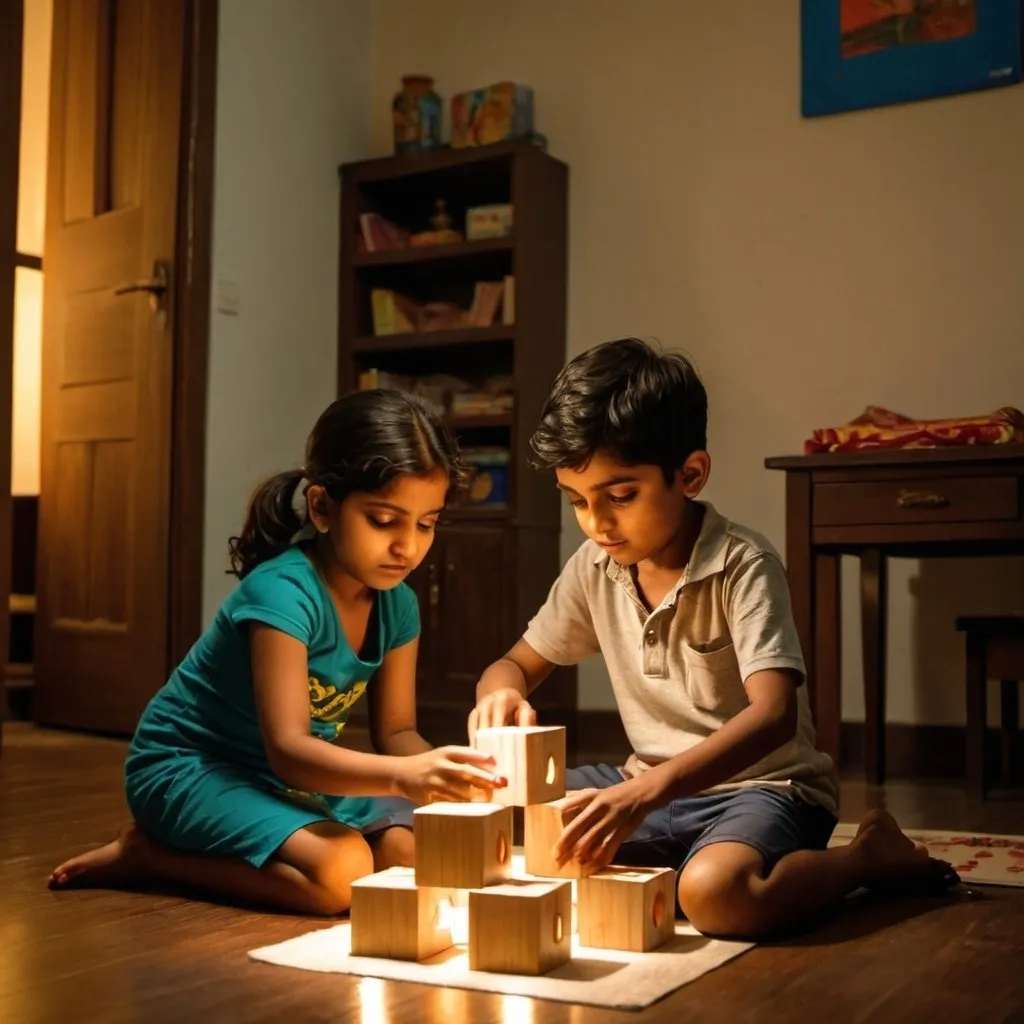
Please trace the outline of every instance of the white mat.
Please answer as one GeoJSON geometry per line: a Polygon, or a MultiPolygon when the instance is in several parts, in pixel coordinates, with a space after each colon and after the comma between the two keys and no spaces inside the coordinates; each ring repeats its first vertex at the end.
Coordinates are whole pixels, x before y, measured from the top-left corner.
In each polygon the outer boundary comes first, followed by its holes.
{"type": "Polygon", "coordinates": [[[346,974],[621,1009],[639,1010],[753,947],[751,943],[714,940],[703,937],[684,922],[677,922],[675,938],[655,951],[640,954],[580,947],[574,934],[571,961],[546,975],[535,977],[469,971],[466,947],[458,945],[422,963],[350,956],[350,923],[314,931],[281,943],[251,951],[250,958],[267,963],[313,971],[346,974]]]}

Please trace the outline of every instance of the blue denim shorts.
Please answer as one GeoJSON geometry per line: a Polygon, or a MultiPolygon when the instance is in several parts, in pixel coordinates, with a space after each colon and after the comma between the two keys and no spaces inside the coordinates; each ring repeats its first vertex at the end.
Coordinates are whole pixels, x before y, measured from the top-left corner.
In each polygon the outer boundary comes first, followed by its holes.
{"type": "MultiPolygon", "coordinates": [[[[681,872],[687,862],[697,851],[718,842],[744,843],[762,855],[766,873],[785,855],[800,849],[825,849],[837,822],[836,817],[827,809],[804,800],[786,788],[765,785],[748,787],[715,794],[679,799],[651,813],[622,845],[615,858],[615,863],[629,866],[668,867],[681,872]]],[[[566,790],[609,787],[623,781],[622,773],[612,765],[598,764],[566,770],[566,790]]]]}

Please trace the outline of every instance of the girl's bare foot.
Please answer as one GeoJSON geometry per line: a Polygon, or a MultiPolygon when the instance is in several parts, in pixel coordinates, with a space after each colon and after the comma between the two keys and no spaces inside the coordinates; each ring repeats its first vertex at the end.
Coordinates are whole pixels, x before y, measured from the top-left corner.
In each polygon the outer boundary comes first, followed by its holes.
{"type": "Polygon", "coordinates": [[[103,846],[72,858],[59,865],[50,875],[48,884],[51,889],[81,887],[117,888],[131,885],[145,876],[145,854],[148,841],[136,825],[132,824],[123,829],[117,839],[103,846]]]}
{"type": "Polygon", "coordinates": [[[957,883],[960,879],[949,863],[930,857],[926,847],[913,841],[902,832],[894,818],[887,812],[875,809],[869,812],[862,821],[851,846],[859,851],[863,859],[865,871],[865,884],[872,888],[906,893],[922,891],[942,891],[957,883]]]}

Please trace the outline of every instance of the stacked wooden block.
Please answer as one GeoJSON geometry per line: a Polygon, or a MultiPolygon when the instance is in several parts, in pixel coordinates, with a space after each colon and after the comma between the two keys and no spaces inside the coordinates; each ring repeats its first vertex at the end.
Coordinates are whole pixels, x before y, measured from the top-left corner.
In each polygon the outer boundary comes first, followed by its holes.
{"type": "Polygon", "coordinates": [[[552,855],[552,847],[570,818],[565,791],[565,728],[530,726],[479,730],[474,745],[496,758],[496,772],[508,778],[508,786],[491,794],[491,802],[440,803],[418,808],[414,814],[416,869],[392,869],[355,882],[351,910],[353,955],[423,960],[452,945],[451,910],[457,891],[468,890],[470,969],[521,974],[544,974],[571,958],[572,884],[576,880],[578,929],[580,945],[638,951],[653,949],[674,935],[675,873],[666,869],[611,868],[591,876],[574,860],[559,868],[552,855]],[[512,877],[513,806],[524,808],[527,879],[512,877]]]}

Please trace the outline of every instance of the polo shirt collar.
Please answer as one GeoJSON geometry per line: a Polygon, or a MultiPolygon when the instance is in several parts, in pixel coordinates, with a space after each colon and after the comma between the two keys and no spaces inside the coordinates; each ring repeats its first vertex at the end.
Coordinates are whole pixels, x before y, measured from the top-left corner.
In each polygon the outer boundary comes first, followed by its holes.
{"type": "MultiPolygon", "coordinates": [[[[726,521],[709,502],[699,502],[704,508],[704,519],[687,567],[671,593],[672,598],[686,584],[697,582],[717,574],[724,570],[728,544],[728,533],[726,521]]],[[[633,578],[629,567],[620,565],[606,551],[600,550],[594,559],[594,566],[604,564],[606,575],[616,583],[633,585],[633,578]]]]}

